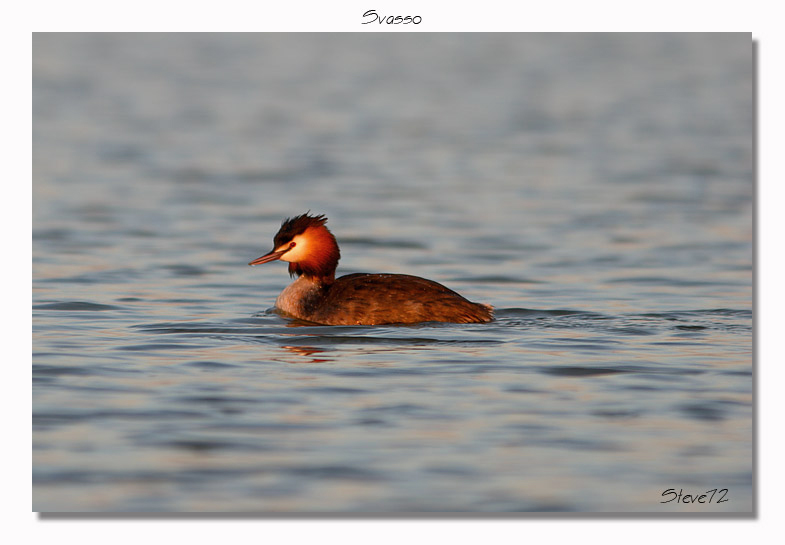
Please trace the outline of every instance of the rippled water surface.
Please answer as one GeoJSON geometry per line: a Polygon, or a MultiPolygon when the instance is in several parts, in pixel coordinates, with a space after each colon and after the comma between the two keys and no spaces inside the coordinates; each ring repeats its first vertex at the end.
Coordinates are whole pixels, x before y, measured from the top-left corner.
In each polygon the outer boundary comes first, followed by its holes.
{"type": "Polygon", "coordinates": [[[414,512],[425,511],[724,512],[752,510],[752,68],[750,35],[530,35],[500,34],[36,35],[33,40],[33,511],[414,512]],[[245,263],[269,250],[281,219],[310,210],[326,214],[343,252],[338,272],[403,272],[431,278],[498,310],[492,324],[367,327],[300,326],[270,311],[276,296],[290,280],[281,262],[250,268],[245,263]],[[709,504],[672,501],[668,489],[694,495],[725,488],[709,504]]]}

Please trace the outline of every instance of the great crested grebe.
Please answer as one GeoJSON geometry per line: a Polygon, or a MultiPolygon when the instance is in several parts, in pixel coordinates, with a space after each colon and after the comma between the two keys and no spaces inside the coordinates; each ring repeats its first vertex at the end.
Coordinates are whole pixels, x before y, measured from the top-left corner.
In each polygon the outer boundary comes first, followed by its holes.
{"type": "Polygon", "coordinates": [[[325,225],[327,219],[324,215],[312,216],[307,213],[284,221],[275,237],[273,250],[249,263],[253,265],[266,263],[280,259],[289,262],[289,273],[299,277],[282,291],[276,301],[276,308],[293,317],[310,322],[327,325],[371,325],[428,322],[478,323],[492,321],[493,311],[491,306],[471,302],[455,292],[436,282],[415,276],[399,274],[349,274],[336,279],[335,274],[340,252],[335,238],[325,225]]]}

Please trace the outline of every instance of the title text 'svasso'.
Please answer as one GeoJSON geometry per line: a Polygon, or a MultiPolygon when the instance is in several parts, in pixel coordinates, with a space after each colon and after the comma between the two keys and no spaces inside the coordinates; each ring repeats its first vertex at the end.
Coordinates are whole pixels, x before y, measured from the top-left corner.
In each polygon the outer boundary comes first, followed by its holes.
{"type": "Polygon", "coordinates": [[[369,24],[375,22],[379,24],[386,24],[390,25],[395,24],[420,24],[422,20],[422,16],[403,16],[395,15],[381,16],[374,10],[368,10],[363,15],[363,20],[362,24],[369,24]]]}

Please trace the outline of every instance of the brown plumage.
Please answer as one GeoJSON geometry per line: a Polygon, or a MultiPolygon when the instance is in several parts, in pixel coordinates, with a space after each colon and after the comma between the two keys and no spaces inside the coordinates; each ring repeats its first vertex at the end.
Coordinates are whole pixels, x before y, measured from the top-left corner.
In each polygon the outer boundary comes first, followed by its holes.
{"type": "Polygon", "coordinates": [[[490,322],[493,318],[492,306],[471,302],[437,282],[414,276],[399,274],[351,274],[335,279],[335,271],[341,255],[335,238],[325,225],[327,220],[323,215],[315,216],[304,214],[284,221],[275,237],[273,250],[248,264],[255,265],[281,259],[289,262],[289,273],[299,277],[281,293],[276,301],[276,307],[285,313],[305,321],[328,325],[370,325],[424,322],[428,321],[466,323],[490,322]]]}

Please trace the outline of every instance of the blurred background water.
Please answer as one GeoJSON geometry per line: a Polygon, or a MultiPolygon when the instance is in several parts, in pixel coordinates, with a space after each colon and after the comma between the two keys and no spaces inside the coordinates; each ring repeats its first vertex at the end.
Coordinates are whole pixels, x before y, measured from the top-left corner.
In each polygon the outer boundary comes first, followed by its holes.
{"type": "Polygon", "coordinates": [[[753,495],[752,406],[752,44],[749,34],[585,35],[465,34],[35,34],[33,38],[33,511],[399,512],[444,511],[690,512],[751,511],[753,495]],[[402,272],[431,278],[498,310],[492,324],[391,327],[295,327],[269,309],[290,278],[281,262],[250,269],[245,263],[269,250],[281,220],[308,210],[326,214],[343,252],[338,272],[402,272]],[[689,495],[727,488],[710,503],[664,502],[669,488],[689,495]]]}

